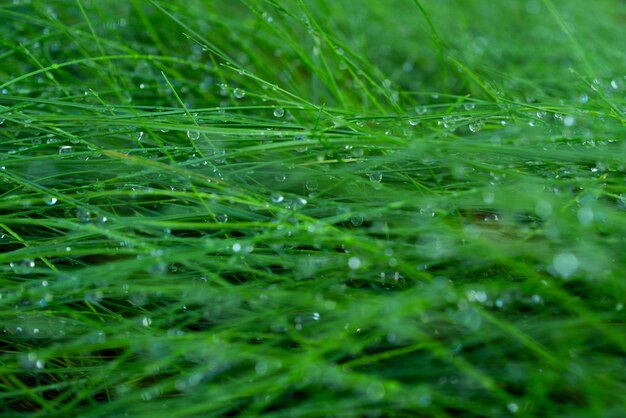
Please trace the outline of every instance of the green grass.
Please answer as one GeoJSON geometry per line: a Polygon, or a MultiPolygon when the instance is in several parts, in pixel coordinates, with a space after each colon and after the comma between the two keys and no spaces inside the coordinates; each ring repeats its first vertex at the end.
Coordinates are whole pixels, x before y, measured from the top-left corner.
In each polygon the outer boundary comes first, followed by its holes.
{"type": "Polygon", "coordinates": [[[626,181],[626,73],[625,68],[626,4],[618,0],[441,1],[219,0],[209,1],[5,0],[0,6],[0,412],[3,416],[298,417],[626,417],[626,181]]]}

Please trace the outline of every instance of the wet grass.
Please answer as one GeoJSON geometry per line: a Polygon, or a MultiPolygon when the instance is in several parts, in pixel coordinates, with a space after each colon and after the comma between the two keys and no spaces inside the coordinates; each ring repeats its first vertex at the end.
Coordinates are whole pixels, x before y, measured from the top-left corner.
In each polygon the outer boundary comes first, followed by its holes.
{"type": "Polygon", "coordinates": [[[304,1],[17,1],[0,4],[0,351],[0,410],[5,415],[77,416],[466,417],[533,416],[618,417],[626,415],[626,331],[624,320],[626,258],[625,95],[624,49],[626,5],[616,0],[553,0],[513,2],[388,0],[355,2],[304,1]]]}

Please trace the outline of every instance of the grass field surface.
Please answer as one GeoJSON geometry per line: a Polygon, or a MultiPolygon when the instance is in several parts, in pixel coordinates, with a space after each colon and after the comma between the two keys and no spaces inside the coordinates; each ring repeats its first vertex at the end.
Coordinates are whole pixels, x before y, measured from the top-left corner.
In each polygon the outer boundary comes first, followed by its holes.
{"type": "Polygon", "coordinates": [[[130,0],[7,0],[0,2],[0,409],[1,416],[186,417],[626,417],[626,56],[626,3],[618,0],[439,1],[417,0],[130,0]]]}

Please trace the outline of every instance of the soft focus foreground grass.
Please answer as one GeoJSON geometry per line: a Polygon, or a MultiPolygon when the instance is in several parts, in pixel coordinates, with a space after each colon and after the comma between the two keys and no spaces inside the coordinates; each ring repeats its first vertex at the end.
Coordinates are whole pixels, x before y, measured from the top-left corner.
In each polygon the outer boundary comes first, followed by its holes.
{"type": "Polygon", "coordinates": [[[4,415],[89,416],[273,416],[277,417],[526,416],[617,417],[626,416],[626,333],[623,308],[626,301],[625,65],[626,5],[619,0],[471,1],[269,1],[63,1],[14,0],[0,4],[0,410],[4,415]]]}

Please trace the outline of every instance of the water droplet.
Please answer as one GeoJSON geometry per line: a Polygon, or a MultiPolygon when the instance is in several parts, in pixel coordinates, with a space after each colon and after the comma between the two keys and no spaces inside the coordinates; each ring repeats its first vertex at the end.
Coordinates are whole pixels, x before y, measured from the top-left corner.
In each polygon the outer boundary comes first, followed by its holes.
{"type": "Polygon", "coordinates": [[[466,103],[463,105],[465,109],[469,111],[469,110],[473,110],[475,108],[475,104],[473,103],[466,103]]]}
{"type": "MultiPolygon", "coordinates": [[[[35,369],[41,369],[45,368],[45,361],[35,353],[31,352],[22,358],[21,362],[23,367],[30,370],[35,369]]],[[[35,334],[39,332],[39,329],[35,328],[33,331],[35,334]]]]}
{"type": "Polygon", "coordinates": [[[235,88],[233,91],[233,95],[236,99],[240,99],[244,98],[246,94],[245,90],[239,88],[235,88]]]}
{"type": "Polygon", "coordinates": [[[542,119],[547,115],[546,111],[540,110],[536,112],[536,116],[541,119],[542,119]]]}
{"type": "Polygon", "coordinates": [[[555,272],[559,275],[564,278],[569,278],[575,273],[578,268],[578,261],[577,257],[573,254],[568,252],[564,252],[556,255],[553,260],[553,265],[555,272]]]}
{"type": "Polygon", "coordinates": [[[73,151],[73,147],[71,146],[60,146],[59,149],[59,154],[65,154],[72,153],[73,151]]]}
{"type": "Polygon", "coordinates": [[[379,183],[382,181],[382,177],[383,177],[382,173],[378,171],[375,171],[371,173],[368,173],[368,176],[371,182],[379,183]]]}
{"type": "Polygon", "coordinates": [[[46,204],[51,206],[56,204],[58,200],[57,198],[51,195],[47,195],[44,197],[44,201],[46,204]]]}
{"type": "Polygon", "coordinates": [[[579,98],[580,103],[584,104],[588,103],[589,99],[589,96],[585,94],[583,96],[582,94],[579,98]]]}
{"type": "Polygon", "coordinates": [[[228,220],[228,215],[226,214],[217,214],[216,213],[215,218],[218,223],[226,223],[228,220]]]}
{"type": "Polygon", "coordinates": [[[317,191],[319,186],[317,181],[315,180],[308,180],[305,185],[306,189],[310,191],[317,191]]]}
{"type": "Polygon", "coordinates": [[[275,108],[273,112],[274,117],[281,118],[285,115],[285,110],[282,108],[275,108]]]}
{"type": "Polygon", "coordinates": [[[150,326],[152,322],[151,318],[147,317],[144,317],[142,320],[142,324],[144,327],[148,327],[150,326]]]}
{"type": "Polygon", "coordinates": [[[267,373],[268,369],[268,365],[267,363],[263,361],[260,361],[256,363],[255,368],[255,372],[260,375],[267,373]]]}
{"type": "Polygon", "coordinates": [[[271,202],[274,203],[280,203],[284,201],[284,197],[282,194],[278,193],[272,193],[270,197],[271,202]]]}
{"type": "Polygon", "coordinates": [[[385,396],[385,387],[382,383],[378,382],[374,382],[374,383],[369,384],[367,388],[367,393],[368,397],[374,401],[381,401],[385,396]]]}
{"type": "Polygon", "coordinates": [[[362,224],[364,220],[364,217],[359,215],[354,215],[356,216],[351,217],[350,221],[352,225],[357,226],[363,225],[362,224]]]}
{"type": "Polygon", "coordinates": [[[470,131],[475,133],[478,132],[483,129],[484,125],[484,122],[482,121],[477,121],[470,123],[469,126],[470,131]]]}
{"type": "Polygon", "coordinates": [[[594,216],[593,210],[589,207],[585,206],[585,207],[580,208],[577,213],[577,218],[581,225],[588,225],[592,223],[593,222],[594,216]]]}
{"type": "Polygon", "coordinates": [[[279,173],[275,175],[274,178],[277,182],[281,182],[281,183],[285,181],[286,179],[286,175],[282,173],[279,173]]]}
{"type": "Polygon", "coordinates": [[[469,290],[467,293],[467,297],[468,301],[473,302],[484,303],[487,301],[488,297],[485,291],[479,290],[469,290]]]}
{"type": "Polygon", "coordinates": [[[301,197],[298,197],[294,199],[291,206],[295,210],[299,209],[305,206],[308,202],[307,200],[301,197]]]}
{"type": "Polygon", "coordinates": [[[514,414],[518,412],[519,408],[517,404],[515,403],[509,403],[508,405],[507,403],[507,408],[509,411],[510,412],[514,414]]]}
{"type": "Polygon", "coordinates": [[[76,215],[79,221],[83,223],[87,223],[91,222],[92,217],[92,213],[83,209],[80,209],[76,210],[76,215]]]}
{"type": "Polygon", "coordinates": [[[420,120],[415,119],[411,119],[410,121],[409,119],[409,125],[412,126],[418,126],[420,124],[420,120]]]}
{"type": "Polygon", "coordinates": [[[234,243],[232,246],[232,251],[236,253],[241,251],[241,244],[237,243],[234,243]]]}
{"type": "Polygon", "coordinates": [[[575,124],[575,120],[574,116],[568,115],[563,118],[563,123],[566,127],[570,127],[574,125],[575,124]]]}
{"type": "Polygon", "coordinates": [[[535,206],[535,213],[540,217],[545,219],[549,217],[552,213],[552,206],[550,202],[542,200],[542,201],[537,202],[535,206]]]}
{"type": "Polygon", "coordinates": [[[36,263],[33,259],[25,259],[18,263],[12,262],[9,263],[9,265],[15,273],[20,274],[29,274],[31,270],[35,267],[36,263]]]}
{"type": "Polygon", "coordinates": [[[361,265],[361,260],[357,257],[351,257],[348,261],[348,265],[350,269],[354,270],[358,269],[361,265]]]}
{"type": "Polygon", "coordinates": [[[263,12],[262,16],[266,21],[267,23],[271,24],[273,22],[273,18],[267,12],[263,12]]]}
{"type": "Polygon", "coordinates": [[[200,132],[196,131],[188,130],[187,133],[187,137],[191,140],[195,140],[199,139],[200,135],[200,132]]]}

